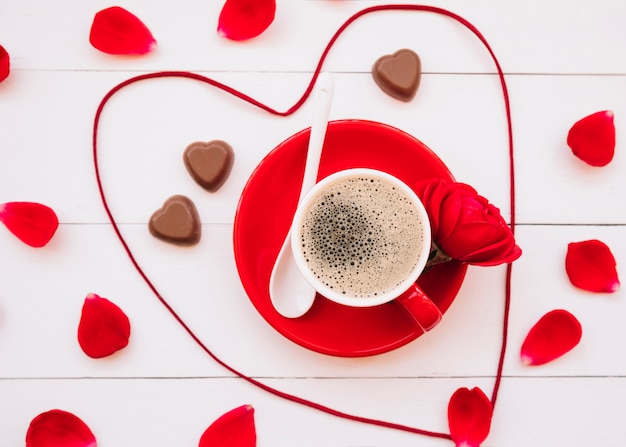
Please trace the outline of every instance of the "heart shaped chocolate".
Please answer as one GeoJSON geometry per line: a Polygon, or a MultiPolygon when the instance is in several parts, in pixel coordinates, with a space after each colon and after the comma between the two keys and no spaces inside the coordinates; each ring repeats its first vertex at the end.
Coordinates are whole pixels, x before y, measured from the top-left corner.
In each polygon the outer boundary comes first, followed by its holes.
{"type": "Polygon", "coordinates": [[[372,74],[375,81],[382,90],[394,98],[407,102],[413,99],[415,95],[419,85],[421,77],[421,62],[417,54],[409,49],[402,49],[390,55],[386,55],[379,58],[372,67],[372,74]]]}
{"type": "Polygon", "coordinates": [[[208,142],[196,142],[189,145],[185,150],[183,156],[184,163],[189,173],[196,182],[205,189],[211,192],[217,191],[223,184],[230,174],[234,159],[234,154],[233,150],[229,144],[220,140],[216,140],[208,142]]]}
{"type": "Polygon", "coordinates": [[[167,199],[162,207],[153,213],[149,221],[149,229],[151,234],[157,238],[167,242],[179,245],[193,245],[199,242],[201,234],[201,228],[199,216],[196,208],[193,202],[185,196],[181,195],[174,195],[167,199]]]}

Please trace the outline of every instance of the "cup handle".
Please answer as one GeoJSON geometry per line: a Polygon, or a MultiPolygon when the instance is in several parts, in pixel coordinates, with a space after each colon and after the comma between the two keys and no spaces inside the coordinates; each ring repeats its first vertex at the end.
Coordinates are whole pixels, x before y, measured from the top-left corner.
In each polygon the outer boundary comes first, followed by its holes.
{"type": "Polygon", "coordinates": [[[415,282],[409,289],[396,299],[396,300],[408,313],[421,328],[426,332],[435,327],[442,320],[442,315],[439,309],[421,289],[415,282]]]}

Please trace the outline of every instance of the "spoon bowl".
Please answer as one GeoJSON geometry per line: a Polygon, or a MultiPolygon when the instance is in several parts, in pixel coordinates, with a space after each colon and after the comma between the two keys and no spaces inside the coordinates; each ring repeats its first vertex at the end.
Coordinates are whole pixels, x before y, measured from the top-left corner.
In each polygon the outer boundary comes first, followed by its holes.
{"type": "MultiPolygon", "coordinates": [[[[291,245],[291,225],[282,245],[270,276],[269,293],[272,304],[278,313],[287,318],[297,318],[305,314],[311,307],[315,299],[316,292],[301,274],[293,257],[291,245]]],[[[334,81],[329,73],[321,73],[315,88],[315,102],[304,173],[298,203],[304,196],[316,183],[320,159],[326,133],[334,88],[334,81]]]]}

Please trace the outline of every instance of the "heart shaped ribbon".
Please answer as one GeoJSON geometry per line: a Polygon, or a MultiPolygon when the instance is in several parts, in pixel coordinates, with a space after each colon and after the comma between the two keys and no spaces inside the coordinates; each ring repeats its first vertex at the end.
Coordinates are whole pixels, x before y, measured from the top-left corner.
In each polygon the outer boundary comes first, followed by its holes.
{"type": "MultiPolygon", "coordinates": [[[[341,418],[364,423],[438,438],[451,439],[450,434],[431,431],[387,421],[368,418],[339,411],[309,400],[290,394],[269,386],[239,371],[219,358],[193,331],[160,293],[139,264],[121,232],[109,207],[107,197],[101,179],[98,158],[98,136],[100,117],[108,101],[118,92],[127,86],[146,80],[158,78],[186,78],[202,82],[224,91],[273,115],[288,116],[297,111],[307,99],[311,92],[327,56],[336,41],[349,25],[359,18],[367,14],[390,10],[428,12],[444,16],[454,20],[465,27],[475,35],[487,50],[498,72],[504,103],[508,134],[510,186],[510,225],[513,233],[515,229],[515,207],[513,137],[509,95],[504,73],[496,56],[488,42],[476,27],[462,17],[450,11],[435,6],[405,4],[407,5],[382,5],[366,8],[354,14],[341,25],[325,47],[310,81],[301,97],[287,111],[279,111],[256,100],[229,86],[207,77],[186,71],[165,71],[145,74],[130,78],[113,87],[102,99],[95,113],[92,138],[92,152],[95,172],[100,198],[111,225],[130,260],[136,270],[156,297],[195,342],[217,363],[225,369],[255,386],[276,396],[341,418]]],[[[496,375],[491,398],[492,407],[495,405],[502,378],[502,371],[507,344],[508,324],[511,294],[512,264],[508,264],[506,272],[505,297],[502,331],[502,341],[496,375]]]]}

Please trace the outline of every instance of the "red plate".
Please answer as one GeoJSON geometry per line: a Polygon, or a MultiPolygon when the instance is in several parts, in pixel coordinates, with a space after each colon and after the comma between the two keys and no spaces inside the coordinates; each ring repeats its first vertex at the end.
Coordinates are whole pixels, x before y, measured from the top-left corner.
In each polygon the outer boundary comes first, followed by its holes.
{"type": "MultiPolygon", "coordinates": [[[[295,319],[283,318],[271,305],[269,294],[269,280],[272,268],[295,212],[303,172],[310,129],[305,129],[287,139],[268,154],[256,168],[243,190],[234,221],[234,250],[236,263],[242,283],[252,303],[269,324],[286,337],[299,345],[324,354],[348,357],[373,355],[393,350],[419,337],[423,332],[406,315],[400,306],[393,302],[370,308],[352,308],[333,303],[318,294],[310,311],[302,317],[295,319]]],[[[340,170],[358,167],[374,168],[394,175],[410,186],[423,179],[435,177],[454,179],[444,164],[429,148],[407,133],[384,124],[359,120],[334,121],[329,124],[319,170],[318,180],[340,170]]],[[[466,269],[466,264],[451,262],[434,267],[419,278],[418,283],[444,313],[453,301],[463,281],[466,269]]]]}

